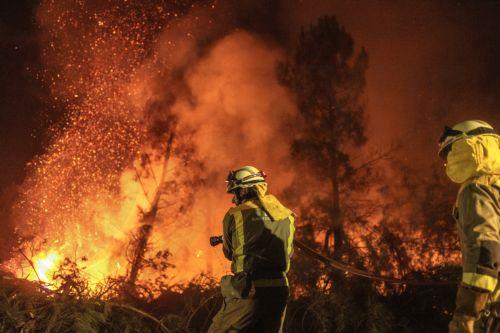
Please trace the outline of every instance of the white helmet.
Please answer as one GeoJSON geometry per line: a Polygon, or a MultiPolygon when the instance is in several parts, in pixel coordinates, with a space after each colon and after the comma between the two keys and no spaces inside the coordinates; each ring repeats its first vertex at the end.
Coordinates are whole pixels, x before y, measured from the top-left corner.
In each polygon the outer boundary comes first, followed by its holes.
{"type": "Polygon", "coordinates": [[[442,158],[446,158],[447,154],[451,149],[451,145],[455,142],[461,139],[478,135],[488,134],[497,136],[497,134],[492,126],[485,122],[480,120],[468,120],[455,125],[451,128],[446,126],[442,135],[439,141],[439,156],[442,158]]]}
{"type": "Polygon", "coordinates": [[[265,179],[267,176],[264,172],[252,166],[245,166],[235,170],[229,172],[226,182],[227,182],[227,192],[229,193],[233,192],[236,188],[245,188],[265,183],[265,179]]]}

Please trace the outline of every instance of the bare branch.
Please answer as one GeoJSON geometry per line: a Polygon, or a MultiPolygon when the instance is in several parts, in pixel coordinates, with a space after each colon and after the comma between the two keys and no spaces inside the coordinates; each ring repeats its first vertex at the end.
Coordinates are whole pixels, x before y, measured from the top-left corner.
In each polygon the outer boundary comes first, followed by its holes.
{"type": "Polygon", "coordinates": [[[20,254],[26,259],[32,268],[39,281],[39,282],[43,282],[40,277],[36,269],[32,260],[26,256],[26,255],[20,248],[19,250],[20,254]]]}

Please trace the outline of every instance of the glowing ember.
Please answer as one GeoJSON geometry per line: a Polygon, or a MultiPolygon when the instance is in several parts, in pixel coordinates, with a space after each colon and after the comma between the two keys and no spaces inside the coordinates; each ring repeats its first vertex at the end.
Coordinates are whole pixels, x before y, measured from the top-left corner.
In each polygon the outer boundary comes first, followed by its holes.
{"type": "MultiPolygon", "coordinates": [[[[31,270],[28,279],[52,282],[53,274],[66,257],[77,262],[92,286],[108,276],[126,276],[129,265],[129,248],[141,222],[142,215],[150,209],[149,203],[157,187],[155,177],[162,159],[157,150],[151,148],[151,139],[146,137],[147,128],[142,118],[144,110],[135,106],[132,100],[134,88],[131,83],[150,50],[149,44],[162,30],[174,12],[181,12],[185,6],[173,4],[164,10],[158,11],[158,3],[135,4],[112,1],[94,6],[93,2],[69,1],[64,3],[49,0],[41,2],[36,16],[47,39],[43,40],[42,55],[45,68],[38,76],[49,86],[54,102],[67,111],[61,123],[50,129],[50,143],[45,153],[30,163],[28,177],[21,189],[22,195],[14,208],[20,220],[18,234],[30,240],[25,245],[37,274],[31,270]],[[146,154],[152,158],[145,168],[140,157],[146,154]],[[84,265],[79,262],[81,257],[86,257],[84,265]]],[[[14,268],[17,260],[25,267],[16,271],[20,277],[26,271],[25,258],[14,258],[10,266],[14,268]]],[[[170,214],[183,204],[181,197],[177,205],[171,205],[170,214]]]]}
{"type": "MultiPolygon", "coordinates": [[[[291,184],[292,173],[284,160],[290,157],[287,151],[289,129],[282,127],[282,120],[295,112],[295,104],[274,76],[276,62],[283,54],[249,33],[235,31],[219,40],[204,52],[200,52],[196,37],[203,39],[214,21],[193,15],[182,16],[191,5],[159,10],[154,1],[137,3],[112,1],[93,6],[81,1],[62,2],[46,0],[38,8],[38,19],[46,38],[42,54],[45,69],[41,76],[49,86],[55,104],[66,110],[63,120],[49,130],[50,140],[45,152],[32,161],[18,201],[13,210],[19,221],[18,235],[28,240],[24,253],[30,253],[31,242],[36,243],[33,258],[45,259],[52,250],[58,257],[43,263],[43,279],[51,282],[53,271],[67,258],[76,261],[92,288],[107,277],[125,277],[132,272],[131,264],[142,252],[136,250],[141,230],[153,230],[148,237],[146,257],[167,249],[172,255],[167,273],[144,268],[139,271],[136,281],[141,282],[165,275],[174,283],[188,281],[198,274],[209,272],[215,276],[225,274],[230,267],[219,248],[209,248],[208,236],[221,233],[221,220],[231,203],[231,197],[225,197],[224,178],[230,168],[249,163],[248,156],[258,165],[274,175],[272,190],[277,191],[291,184]],[[160,187],[159,181],[164,160],[164,146],[173,122],[177,125],[176,135],[157,212],[152,209],[152,201],[160,187]],[[248,123],[244,139],[240,127],[244,123],[248,123]],[[152,223],[147,217],[156,213],[152,223]],[[83,264],[79,258],[87,258],[83,264]]],[[[23,265],[16,273],[20,276],[26,272],[26,258],[14,258],[11,267],[23,265]]],[[[33,271],[29,279],[37,279],[33,271]]]]}

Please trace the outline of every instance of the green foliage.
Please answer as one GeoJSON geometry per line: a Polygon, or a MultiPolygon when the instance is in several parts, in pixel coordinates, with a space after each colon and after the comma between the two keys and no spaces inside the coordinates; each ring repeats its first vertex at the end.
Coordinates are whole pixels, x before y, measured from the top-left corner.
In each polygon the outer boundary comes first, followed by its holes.
{"type": "Polygon", "coordinates": [[[15,278],[10,275],[0,272],[0,332],[49,333],[67,333],[71,332],[86,333],[105,333],[128,332],[132,333],[197,332],[202,332],[207,330],[213,316],[220,306],[220,295],[214,279],[201,275],[184,285],[175,285],[163,289],[162,293],[152,297],[149,291],[145,292],[147,298],[138,294],[134,297],[123,293],[123,286],[115,281],[108,281],[111,285],[102,287],[114,290],[107,294],[90,289],[76,265],[68,260],[58,274],[62,282],[60,289],[49,290],[42,284],[15,278]],[[116,297],[121,292],[121,298],[116,297]]]}
{"type": "Polygon", "coordinates": [[[368,283],[362,280],[356,279],[349,281],[349,287],[338,288],[330,292],[313,288],[309,293],[293,299],[289,302],[285,324],[287,333],[325,332],[352,333],[396,333],[445,332],[450,318],[449,311],[452,306],[454,290],[454,286],[440,287],[407,287],[404,292],[389,292],[381,293],[368,283]]]}
{"type": "Polygon", "coordinates": [[[108,301],[87,299],[77,299],[74,294],[49,291],[39,284],[17,279],[7,275],[2,275],[0,282],[0,332],[51,333],[58,333],[73,332],[84,333],[107,332],[166,332],[160,326],[160,322],[145,312],[125,303],[113,303],[108,301]]]}
{"type": "Polygon", "coordinates": [[[287,332],[356,332],[381,333],[392,332],[395,322],[395,318],[389,307],[383,302],[383,298],[372,290],[363,288],[369,297],[363,297],[355,292],[338,290],[333,293],[326,293],[322,291],[316,291],[309,296],[299,298],[290,304],[287,321],[287,332]]]}

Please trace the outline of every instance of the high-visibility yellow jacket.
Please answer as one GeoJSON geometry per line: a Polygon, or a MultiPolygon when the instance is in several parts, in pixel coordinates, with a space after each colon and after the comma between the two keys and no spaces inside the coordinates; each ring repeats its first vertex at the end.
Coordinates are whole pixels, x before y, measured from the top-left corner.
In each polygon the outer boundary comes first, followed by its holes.
{"type": "Polygon", "coordinates": [[[225,257],[232,261],[231,268],[233,273],[246,272],[251,274],[255,287],[261,287],[284,286],[288,285],[286,275],[290,266],[290,259],[293,249],[294,223],[294,217],[292,212],[280,204],[274,197],[267,195],[275,207],[280,207],[280,213],[275,215],[281,219],[274,219],[271,212],[266,211],[262,203],[265,199],[259,198],[252,199],[230,209],[226,214],[223,221],[223,250],[225,257]]]}
{"type": "Polygon", "coordinates": [[[500,285],[498,281],[500,266],[500,175],[482,175],[465,182],[460,188],[454,212],[454,216],[457,221],[458,230],[461,246],[463,265],[462,282],[467,285],[482,289],[491,293],[492,302],[500,302],[500,285]]]}

